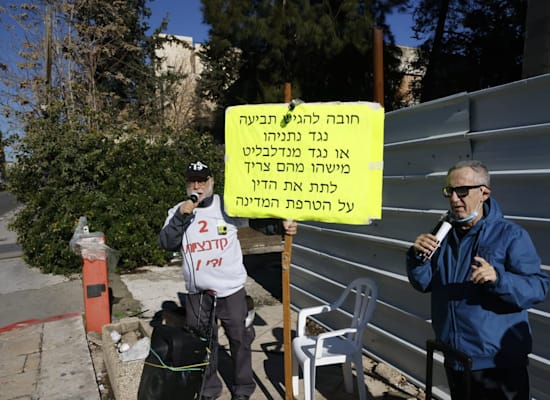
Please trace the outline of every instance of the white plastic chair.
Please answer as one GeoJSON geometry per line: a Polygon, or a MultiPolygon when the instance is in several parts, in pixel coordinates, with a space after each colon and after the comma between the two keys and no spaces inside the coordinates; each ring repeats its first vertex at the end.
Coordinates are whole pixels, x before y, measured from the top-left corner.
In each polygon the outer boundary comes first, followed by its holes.
{"type": "Polygon", "coordinates": [[[306,308],[299,311],[297,325],[297,336],[292,340],[293,362],[292,375],[293,396],[299,396],[299,370],[302,369],[303,373],[305,400],[314,400],[316,367],[321,366],[339,364],[343,364],[343,371],[345,388],[348,393],[353,393],[351,364],[355,364],[359,400],[366,400],[366,394],[362,361],[362,343],[364,331],[374,313],[378,292],[376,284],[370,278],[358,278],[351,282],[339,298],[332,304],[306,308]],[[310,316],[332,311],[340,308],[348,296],[355,296],[354,302],[353,313],[349,327],[319,334],[318,336],[305,336],[306,319],[310,316]]]}

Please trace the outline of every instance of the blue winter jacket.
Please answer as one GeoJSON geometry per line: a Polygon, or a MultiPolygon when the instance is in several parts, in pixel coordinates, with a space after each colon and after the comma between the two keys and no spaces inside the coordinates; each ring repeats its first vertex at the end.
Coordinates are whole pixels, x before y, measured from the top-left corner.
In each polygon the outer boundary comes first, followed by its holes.
{"type": "MultiPolygon", "coordinates": [[[[412,246],[407,253],[407,266],[408,278],[414,288],[422,292],[431,292],[432,324],[436,339],[469,355],[472,359],[474,370],[496,367],[518,367],[527,364],[527,355],[532,351],[532,341],[527,309],[544,300],[550,283],[550,277],[540,269],[540,259],[528,234],[521,226],[504,219],[496,200],[489,198],[484,204],[484,217],[460,238],[454,226],[432,258],[426,262],[416,256],[412,246]],[[475,285],[470,280],[472,271],[471,266],[475,255],[482,256],[497,270],[497,282],[475,285]]],[[[447,360],[454,369],[461,369],[458,365],[447,360]]]]}

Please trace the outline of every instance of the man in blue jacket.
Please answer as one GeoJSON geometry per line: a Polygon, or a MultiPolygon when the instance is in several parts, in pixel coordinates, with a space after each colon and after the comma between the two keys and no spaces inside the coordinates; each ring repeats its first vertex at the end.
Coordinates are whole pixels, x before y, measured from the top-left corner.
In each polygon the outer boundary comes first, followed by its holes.
{"type": "MultiPolygon", "coordinates": [[[[467,354],[472,359],[471,400],[529,399],[528,355],[531,351],[532,343],[527,309],[544,300],[550,283],[550,277],[541,270],[539,257],[527,232],[517,224],[504,219],[497,202],[491,198],[490,179],[487,167],[477,160],[460,161],[449,169],[443,195],[449,199],[450,211],[445,219],[453,225],[447,236],[440,241],[431,233],[420,234],[407,254],[407,269],[409,280],[414,288],[422,292],[431,292],[432,324],[437,340],[467,354]]],[[[467,376],[457,362],[446,358],[445,366],[452,399],[466,399],[464,391],[467,376]]]]}

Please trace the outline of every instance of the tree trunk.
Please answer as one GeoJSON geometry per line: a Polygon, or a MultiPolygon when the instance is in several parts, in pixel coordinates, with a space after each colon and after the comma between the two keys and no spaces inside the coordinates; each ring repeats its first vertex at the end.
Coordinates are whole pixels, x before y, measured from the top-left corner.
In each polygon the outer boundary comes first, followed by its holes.
{"type": "Polygon", "coordinates": [[[440,5],[438,13],[438,18],[432,46],[429,57],[429,61],[423,81],[422,86],[423,86],[421,98],[423,102],[426,101],[431,100],[436,97],[434,89],[437,84],[437,72],[440,56],[446,21],[449,8],[450,0],[440,0],[440,5]]]}
{"type": "Polygon", "coordinates": [[[550,73],[550,0],[528,0],[526,23],[526,33],[524,49],[524,56],[522,73],[522,77],[526,78],[548,73],[550,73]]]}

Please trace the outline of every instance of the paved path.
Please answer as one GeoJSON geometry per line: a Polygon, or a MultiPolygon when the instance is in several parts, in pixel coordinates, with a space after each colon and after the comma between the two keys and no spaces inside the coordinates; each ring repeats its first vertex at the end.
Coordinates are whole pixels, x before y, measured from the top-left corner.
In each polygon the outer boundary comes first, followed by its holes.
{"type": "Polygon", "coordinates": [[[17,399],[64,400],[73,400],[77,399],[88,400],[99,399],[99,392],[80,313],[62,315],[42,320],[29,321],[2,328],[0,334],[0,399],[5,400],[17,399]]]}
{"type": "MultiPolygon", "coordinates": [[[[285,381],[283,335],[284,323],[282,305],[271,293],[249,276],[246,286],[247,291],[259,305],[256,310],[255,327],[256,337],[252,345],[253,368],[257,387],[251,400],[285,399],[285,381]]],[[[139,269],[139,273],[121,276],[123,281],[135,299],[141,302],[143,310],[161,310],[163,301],[172,301],[179,304],[177,293],[183,288],[180,266],[169,267],[145,267],[139,269]]],[[[368,357],[364,357],[365,381],[369,400],[380,399],[388,400],[395,399],[414,399],[418,389],[406,382],[402,375],[388,366],[376,363],[368,357]],[[372,371],[383,366],[389,379],[403,385],[403,392],[395,386],[389,385],[372,371]]],[[[317,372],[316,399],[339,400],[355,400],[357,395],[345,393],[341,366],[327,366],[319,368],[317,372]]],[[[231,400],[231,395],[227,384],[231,382],[232,370],[227,341],[221,328],[220,333],[220,342],[219,367],[221,378],[225,382],[220,400],[231,400]]],[[[291,312],[290,326],[293,331],[296,325],[296,312],[291,312]]],[[[303,386],[300,386],[301,393],[296,400],[303,400],[303,386]]],[[[274,271],[266,271],[267,276],[274,271]]]]}
{"type": "Polygon", "coordinates": [[[16,234],[6,227],[16,204],[2,192],[0,196],[2,203],[0,209],[5,212],[0,217],[0,400],[66,400],[82,399],[90,400],[99,399],[99,392],[87,342],[83,321],[83,293],[81,280],[41,273],[38,269],[30,268],[22,258],[22,252],[16,241],[16,234]]]}

